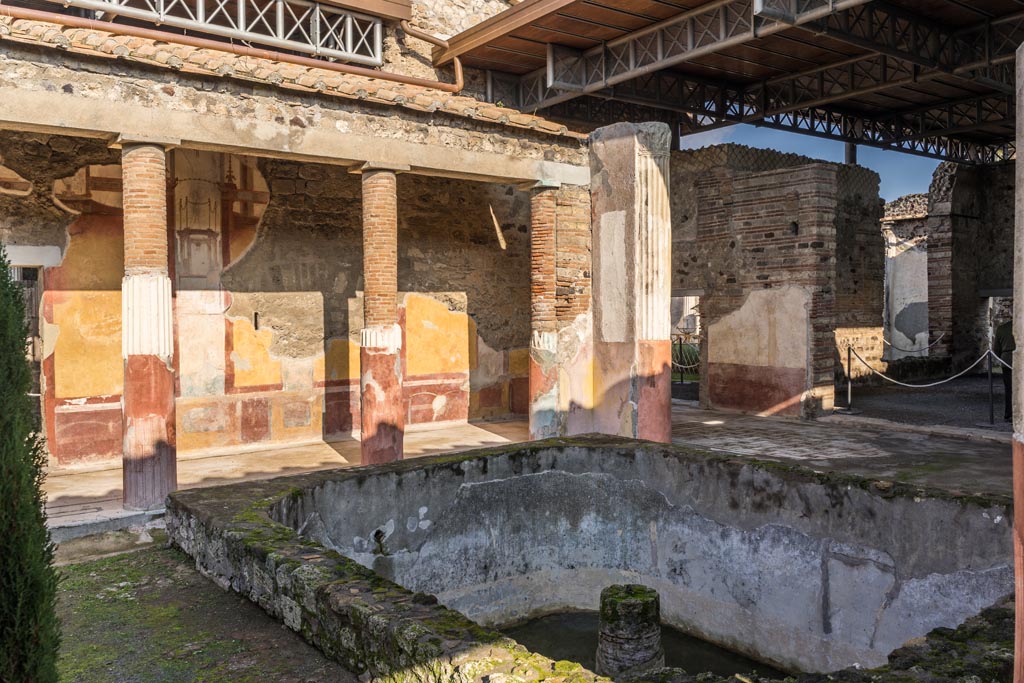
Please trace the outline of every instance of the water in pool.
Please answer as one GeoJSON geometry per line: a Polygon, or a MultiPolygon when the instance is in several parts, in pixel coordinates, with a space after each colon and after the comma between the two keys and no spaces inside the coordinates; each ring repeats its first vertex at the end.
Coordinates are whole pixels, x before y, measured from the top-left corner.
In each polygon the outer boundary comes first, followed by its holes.
{"type": "MultiPolygon", "coordinates": [[[[599,618],[597,612],[573,612],[552,615],[536,619],[512,628],[505,629],[504,633],[530,650],[554,660],[565,660],[577,662],[593,671],[598,638],[599,618]]],[[[666,660],[666,666],[681,668],[692,674],[708,672],[723,676],[755,673],[764,676],[781,676],[779,671],[696,638],[684,634],[668,626],[662,626],[662,639],[666,660]]]]}

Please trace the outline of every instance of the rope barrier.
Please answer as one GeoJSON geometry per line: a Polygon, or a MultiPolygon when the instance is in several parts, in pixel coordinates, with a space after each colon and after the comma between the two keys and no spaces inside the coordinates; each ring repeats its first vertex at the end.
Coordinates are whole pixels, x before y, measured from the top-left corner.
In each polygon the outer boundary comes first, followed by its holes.
{"type": "Polygon", "coordinates": [[[860,355],[852,346],[848,347],[854,356],[867,368],[874,374],[891,383],[908,388],[930,388],[948,383],[965,375],[976,367],[992,353],[991,349],[988,350],[968,367],[959,373],[949,378],[928,384],[911,384],[902,382],[887,376],[873,368],[860,355]]]}
{"type": "MultiPolygon", "coordinates": [[[[688,365],[687,364],[677,363],[673,360],[672,364],[674,368],[682,370],[688,370],[699,369],[701,366],[699,359],[696,363],[688,365]]],[[[687,346],[694,350],[699,356],[699,346],[696,344],[684,342],[680,342],[678,345],[680,349],[687,346]]],[[[675,347],[676,343],[673,343],[673,347],[675,347]]]]}
{"type": "Polygon", "coordinates": [[[1009,364],[1004,361],[990,348],[988,352],[992,357],[1002,365],[1011,371],[1013,371],[1013,366],[1009,364]]]}
{"type": "Polygon", "coordinates": [[[927,346],[920,349],[904,349],[893,344],[883,338],[883,344],[884,344],[897,351],[908,353],[916,353],[929,350],[935,346],[947,335],[944,331],[935,341],[927,346]]]}

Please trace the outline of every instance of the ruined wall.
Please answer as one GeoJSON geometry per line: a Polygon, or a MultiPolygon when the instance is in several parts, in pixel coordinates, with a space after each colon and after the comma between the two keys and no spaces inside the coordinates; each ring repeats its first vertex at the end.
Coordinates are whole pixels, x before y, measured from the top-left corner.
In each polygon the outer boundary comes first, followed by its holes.
{"type": "MultiPolygon", "coordinates": [[[[412,26],[441,39],[450,38],[517,4],[511,0],[412,0],[412,26]]],[[[385,25],[383,41],[384,63],[381,67],[383,71],[439,80],[450,83],[454,81],[454,72],[451,64],[436,70],[432,62],[433,45],[405,33],[397,22],[390,22],[385,25]]],[[[478,69],[465,69],[465,94],[482,98],[486,91],[486,74],[478,69]]]]}
{"type": "MultiPolygon", "coordinates": [[[[51,453],[57,462],[110,457],[121,452],[121,395],[123,372],[121,353],[121,278],[123,274],[123,252],[120,207],[120,179],[105,177],[120,155],[100,141],[58,136],[6,133],[0,135],[0,164],[28,183],[27,190],[0,192],[0,242],[9,248],[50,248],[56,250],[58,265],[44,269],[40,316],[41,356],[40,379],[43,425],[51,453]],[[81,170],[90,164],[100,164],[98,172],[87,178],[81,170]],[[93,199],[88,188],[101,188],[93,199]]],[[[16,265],[31,266],[53,265],[34,261],[31,252],[16,265]]]]}
{"type": "MultiPolygon", "coordinates": [[[[359,420],[359,331],[362,326],[361,180],[345,168],[260,159],[257,169],[270,191],[252,243],[220,275],[219,284],[227,292],[223,310],[225,343],[212,338],[195,350],[224,348],[222,391],[216,366],[198,363],[191,374],[182,366],[179,445],[183,449],[310,440],[348,435],[359,420]],[[208,373],[207,382],[191,381],[196,373],[208,373]]],[[[399,180],[399,319],[403,329],[404,392],[407,425],[525,413],[528,341],[528,197],[511,187],[403,174],[399,180]]],[[[189,327],[199,337],[218,325],[198,318],[189,327]]],[[[179,314],[179,328],[187,324],[179,314]]]]}
{"type": "MultiPolygon", "coordinates": [[[[838,204],[836,208],[836,265],[835,296],[836,326],[835,335],[837,379],[846,378],[846,347],[851,344],[869,365],[879,371],[885,371],[883,325],[885,266],[885,242],[879,230],[884,205],[879,196],[879,176],[874,172],[860,166],[840,166],[838,178],[838,204]]],[[[852,374],[855,379],[871,377],[871,371],[855,359],[852,374]]]]}
{"type": "MultiPolygon", "coordinates": [[[[487,625],[503,626],[547,613],[596,608],[601,590],[610,584],[639,581],[659,591],[663,620],[683,631],[790,670],[825,673],[846,666],[881,666],[890,651],[936,627],[953,627],[1013,589],[1011,502],[1004,496],[963,496],[848,476],[822,475],[804,469],[709,456],[681,447],[631,443],[606,437],[589,437],[568,445],[553,441],[434,459],[421,459],[379,471],[325,473],[281,480],[273,518],[408,589],[436,595],[441,603],[487,625]],[[933,528],[943,528],[947,543],[934,544],[933,528]]],[[[242,488],[174,493],[171,537],[221,580],[273,590],[277,583],[257,581],[221,559],[242,554],[219,552],[192,520],[231,519],[230,508],[268,495],[266,487],[247,495],[242,488]]]]}
{"type": "Polygon", "coordinates": [[[926,356],[929,343],[929,306],[927,213],[928,197],[925,193],[901,198],[887,204],[882,222],[882,236],[886,243],[885,302],[884,333],[890,344],[887,348],[885,359],[889,361],[926,356]]]}
{"type": "Polygon", "coordinates": [[[929,315],[932,343],[942,334],[946,335],[934,348],[933,354],[950,358],[953,369],[961,369],[975,360],[988,346],[988,303],[983,294],[1008,293],[1012,288],[1014,165],[972,167],[943,163],[935,172],[929,195],[928,241],[929,315]]]}
{"type": "Polygon", "coordinates": [[[842,319],[843,338],[857,334],[880,338],[881,316],[882,245],[876,224],[882,208],[877,199],[878,176],[866,170],[819,162],[805,157],[726,144],[697,151],[675,152],[672,157],[673,290],[702,291],[702,399],[706,404],[757,412],[807,416],[832,409],[833,374],[838,360],[836,325],[842,319]],[[845,285],[836,286],[837,268],[843,272],[845,285]]]}
{"type": "MultiPolygon", "coordinates": [[[[300,442],[347,435],[358,421],[359,391],[358,332],[362,324],[360,178],[341,168],[178,150],[170,155],[169,219],[175,246],[171,271],[175,287],[178,442],[182,452],[243,445],[300,442]]],[[[399,279],[408,424],[452,421],[526,413],[529,333],[528,194],[507,186],[407,175],[399,179],[399,279]]],[[[4,134],[0,146],[6,162],[0,208],[3,244],[55,246],[64,251],[60,263],[44,271],[42,316],[44,413],[50,452],[58,465],[119,456],[121,449],[121,281],[123,270],[119,153],[97,143],[4,134]],[[64,157],[77,154],[81,165],[64,157]]],[[[576,217],[563,239],[579,244],[560,258],[564,287],[559,318],[571,322],[589,311],[589,285],[577,275],[587,267],[589,212],[587,203],[567,201],[565,212],[576,217]]]]}

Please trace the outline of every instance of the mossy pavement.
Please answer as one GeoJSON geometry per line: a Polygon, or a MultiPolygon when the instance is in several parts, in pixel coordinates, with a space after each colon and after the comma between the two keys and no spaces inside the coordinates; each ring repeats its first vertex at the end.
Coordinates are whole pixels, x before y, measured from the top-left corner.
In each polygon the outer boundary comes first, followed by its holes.
{"type": "Polygon", "coordinates": [[[332,682],[355,683],[355,676],[322,654],[242,596],[224,591],[196,571],[192,560],[176,549],[165,549],[162,545],[95,561],[63,567],[58,611],[63,624],[63,641],[59,666],[62,683],[200,683],[204,682],[261,683],[291,683],[332,682]]]}

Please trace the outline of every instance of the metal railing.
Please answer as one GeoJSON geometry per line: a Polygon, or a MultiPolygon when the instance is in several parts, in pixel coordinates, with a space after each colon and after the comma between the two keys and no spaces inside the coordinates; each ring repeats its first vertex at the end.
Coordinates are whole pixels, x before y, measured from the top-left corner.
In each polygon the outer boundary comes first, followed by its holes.
{"type": "Polygon", "coordinates": [[[207,34],[237,41],[373,66],[382,65],[382,19],[339,7],[306,0],[49,0],[55,4],[98,12],[105,18],[120,16],[154,24],[207,34]]]}

